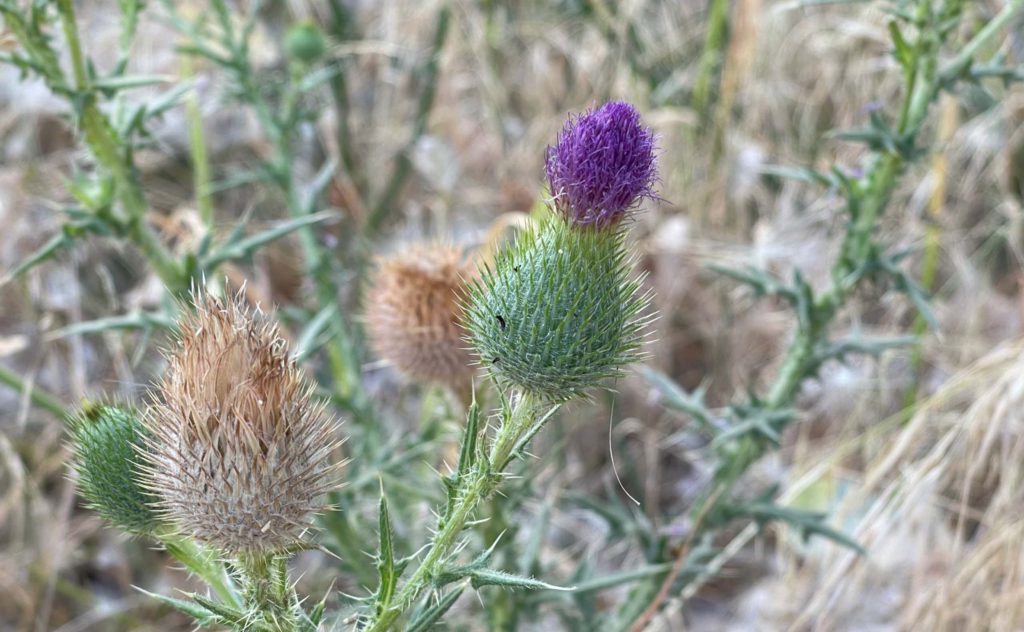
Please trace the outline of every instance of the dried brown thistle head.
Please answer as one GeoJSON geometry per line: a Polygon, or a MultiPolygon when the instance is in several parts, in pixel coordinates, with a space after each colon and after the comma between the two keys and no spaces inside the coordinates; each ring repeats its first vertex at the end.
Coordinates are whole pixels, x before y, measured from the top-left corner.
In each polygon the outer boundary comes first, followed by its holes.
{"type": "Polygon", "coordinates": [[[367,297],[365,320],[372,348],[377,355],[414,380],[446,384],[455,387],[463,387],[475,370],[474,358],[465,339],[467,334],[461,323],[460,298],[465,290],[466,279],[473,276],[475,267],[464,260],[460,248],[439,244],[419,246],[382,262],[372,280],[367,297]]]}
{"type": "Polygon", "coordinates": [[[161,402],[151,407],[147,422],[152,436],[147,451],[146,485],[158,496],[161,513],[184,533],[230,554],[278,552],[297,543],[300,531],[309,526],[311,515],[324,508],[324,493],[333,487],[337,466],[330,459],[338,443],[333,436],[334,421],[326,414],[324,405],[311,400],[311,388],[288,355],[288,348],[274,323],[237,301],[195,295],[196,313],[183,317],[179,345],[168,355],[169,364],[160,385],[161,402]]]}

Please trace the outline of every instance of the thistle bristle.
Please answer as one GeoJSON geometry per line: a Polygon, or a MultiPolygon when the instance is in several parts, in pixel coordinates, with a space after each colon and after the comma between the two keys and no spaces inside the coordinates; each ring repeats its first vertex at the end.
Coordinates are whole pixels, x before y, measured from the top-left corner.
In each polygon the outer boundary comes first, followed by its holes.
{"type": "Polygon", "coordinates": [[[224,301],[207,295],[194,298],[196,312],[181,321],[179,345],[172,353],[160,387],[161,401],[150,409],[147,421],[150,434],[145,483],[159,499],[160,512],[184,533],[231,554],[280,551],[297,543],[298,533],[309,526],[312,515],[325,507],[324,493],[333,487],[337,467],[329,461],[336,445],[334,423],[322,405],[311,398],[312,390],[288,355],[288,347],[273,322],[235,300],[224,301]]]}
{"type": "Polygon", "coordinates": [[[381,263],[371,283],[367,298],[365,319],[372,350],[382,359],[413,380],[462,386],[474,374],[474,357],[465,342],[466,331],[461,321],[459,300],[466,288],[466,278],[472,276],[473,268],[465,262],[459,248],[439,244],[421,245],[381,263]]]}

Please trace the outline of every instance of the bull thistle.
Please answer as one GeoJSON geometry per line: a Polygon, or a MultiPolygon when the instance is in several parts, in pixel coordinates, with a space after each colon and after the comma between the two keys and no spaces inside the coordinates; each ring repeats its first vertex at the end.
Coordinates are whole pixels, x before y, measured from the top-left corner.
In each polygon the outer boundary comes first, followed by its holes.
{"type": "Polygon", "coordinates": [[[329,462],[337,442],[333,438],[334,424],[322,405],[311,400],[311,388],[288,355],[288,347],[273,323],[234,300],[225,301],[206,295],[195,300],[197,312],[182,320],[179,345],[169,356],[169,364],[160,385],[161,402],[152,407],[148,416],[147,466],[146,485],[158,498],[160,513],[184,533],[225,553],[242,556],[280,553],[297,544],[300,532],[309,526],[312,514],[325,508],[324,493],[334,486],[336,467],[329,462]]]}
{"type": "Polygon", "coordinates": [[[373,349],[377,355],[405,375],[416,381],[438,383],[458,388],[464,385],[475,372],[474,359],[465,340],[467,334],[461,322],[459,299],[465,290],[466,278],[473,275],[459,248],[440,244],[417,245],[406,252],[382,261],[370,284],[365,317],[368,335],[373,349]]]}
{"type": "MultiPolygon", "coordinates": [[[[644,320],[638,316],[649,303],[631,272],[633,259],[625,242],[624,222],[643,199],[656,197],[653,188],[657,179],[654,134],[641,125],[638,113],[629,103],[613,102],[569,120],[554,147],[548,147],[546,165],[553,201],[553,212],[496,255],[493,266],[485,266],[466,294],[464,321],[482,363],[489,368],[503,392],[500,423],[487,449],[480,445],[479,410],[471,405],[457,471],[448,479],[448,503],[440,514],[435,534],[416,569],[400,589],[395,590],[395,569],[382,566],[381,585],[391,588],[379,591],[362,629],[371,632],[389,630],[442,575],[447,582],[469,577],[475,587],[492,584],[508,588],[557,588],[535,579],[486,570],[480,561],[463,567],[456,564],[459,536],[482,502],[496,491],[513,459],[523,454],[529,442],[564,401],[582,397],[605,379],[617,376],[638,354],[644,320]]],[[[381,547],[392,542],[382,500],[381,547]]],[[[419,629],[423,615],[414,616],[408,627],[419,629]]],[[[393,559],[389,551],[381,559],[393,559]]]]}
{"type": "Polygon", "coordinates": [[[637,317],[648,301],[639,291],[639,281],[631,277],[632,257],[624,242],[623,222],[642,199],[656,197],[652,189],[657,179],[654,134],[640,124],[638,112],[629,104],[616,101],[569,120],[554,146],[547,149],[546,168],[555,210],[537,226],[523,233],[512,246],[499,253],[492,269],[485,270],[467,305],[467,322],[480,357],[499,381],[547,401],[557,402],[577,398],[604,379],[619,376],[623,367],[636,359],[643,322],[637,317]]]}

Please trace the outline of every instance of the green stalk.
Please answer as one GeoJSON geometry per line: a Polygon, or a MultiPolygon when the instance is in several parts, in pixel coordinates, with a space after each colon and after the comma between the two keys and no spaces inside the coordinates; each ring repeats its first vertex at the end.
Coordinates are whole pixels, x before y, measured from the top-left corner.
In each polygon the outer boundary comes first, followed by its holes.
{"type": "Polygon", "coordinates": [[[710,0],[708,23],[704,46],[698,67],[697,77],[694,83],[691,100],[691,106],[699,115],[702,121],[705,121],[710,110],[711,96],[714,84],[721,68],[725,49],[728,42],[728,24],[730,0],[710,0]]]}
{"type": "Polygon", "coordinates": [[[392,599],[388,608],[364,628],[362,632],[383,632],[390,629],[393,623],[416,602],[421,595],[431,586],[432,579],[440,573],[448,556],[454,547],[467,522],[482,501],[490,496],[500,482],[504,467],[508,464],[521,440],[536,429],[538,403],[525,394],[520,394],[514,403],[507,422],[498,431],[484,465],[473,468],[468,478],[462,485],[455,504],[447,515],[442,516],[440,525],[422,561],[397,595],[392,599]]]}
{"type": "Polygon", "coordinates": [[[158,538],[169,554],[182,563],[186,569],[204,581],[224,603],[235,608],[239,608],[243,605],[236,589],[223,564],[209,551],[203,549],[194,542],[188,538],[167,536],[158,538]]]}
{"type": "Polygon", "coordinates": [[[268,554],[253,554],[240,557],[238,561],[243,573],[245,605],[250,613],[260,613],[262,619],[260,629],[267,629],[276,632],[295,632],[301,629],[299,624],[298,613],[294,607],[296,601],[293,597],[288,581],[286,563],[284,558],[268,554]]]}
{"type": "Polygon", "coordinates": [[[166,250],[146,221],[146,217],[149,207],[132,166],[128,161],[118,139],[109,122],[98,106],[95,92],[90,82],[79,38],[73,0],[57,0],[57,7],[70,54],[76,90],[81,98],[79,121],[86,142],[100,166],[113,177],[118,198],[124,214],[120,219],[125,225],[129,235],[142,252],[166,286],[175,292],[186,290],[188,281],[184,279],[181,268],[166,250]]]}
{"type": "MultiPolygon", "coordinates": [[[[190,153],[193,171],[193,184],[197,207],[202,222],[207,231],[212,230],[214,222],[214,211],[213,200],[210,190],[210,165],[207,147],[198,98],[193,90],[185,99],[185,112],[188,128],[190,153]]],[[[184,76],[191,78],[194,74],[191,58],[185,56],[182,63],[184,76]]]]}
{"type": "Polygon", "coordinates": [[[25,381],[12,371],[0,366],[0,383],[4,383],[20,393],[28,393],[29,399],[34,405],[51,413],[62,420],[70,419],[70,415],[63,405],[56,397],[37,387],[31,386],[25,381]]]}

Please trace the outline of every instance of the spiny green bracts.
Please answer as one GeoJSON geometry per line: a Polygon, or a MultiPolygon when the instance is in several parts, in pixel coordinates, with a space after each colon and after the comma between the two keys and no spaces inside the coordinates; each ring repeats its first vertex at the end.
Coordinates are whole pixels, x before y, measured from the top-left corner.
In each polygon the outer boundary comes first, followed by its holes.
{"type": "Polygon", "coordinates": [[[135,411],[106,404],[88,404],[70,423],[71,445],[75,456],[73,466],[79,477],[78,490],[88,502],[89,506],[114,525],[130,533],[138,535],[153,534],[161,523],[151,504],[157,499],[140,486],[139,451],[144,442],[144,426],[135,411]]]}
{"type": "Polygon", "coordinates": [[[552,214],[535,227],[529,229],[497,256],[493,266],[483,270],[479,281],[473,285],[467,301],[465,321],[482,363],[503,383],[555,403],[579,397],[605,379],[619,376],[624,366],[637,360],[643,322],[638,316],[648,302],[648,297],[639,294],[640,281],[631,275],[633,259],[624,243],[624,231],[616,227],[602,230],[571,225],[565,218],[552,214]]]}

